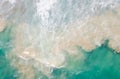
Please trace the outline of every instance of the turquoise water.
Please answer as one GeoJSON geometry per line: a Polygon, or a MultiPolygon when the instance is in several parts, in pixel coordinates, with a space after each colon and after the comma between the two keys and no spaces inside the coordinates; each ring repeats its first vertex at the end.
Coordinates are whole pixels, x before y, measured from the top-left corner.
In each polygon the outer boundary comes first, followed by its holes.
{"type": "Polygon", "coordinates": [[[119,72],[120,66],[120,54],[116,54],[116,52],[108,47],[107,43],[108,44],[107,42],[102,45],[102,46],[95,49],[90,52],[85,52],[84,50],[85,59],[81,60],[82,59],[78,60],[80,59],[70,59],[75,62],[71,62],[67,64],[69,65],[73,68],[70,69],[66,67],[67,68],[55,69],[54,69],[52,73],[54,76],[54,78],[52,79],[120,79],[120,70],[119,72]]]}
{"type": "Polygon", "coordinates": [[[16,68],[15,70],[11,65],[10,67],[10,61],[6,58],[5,54],[5,50],[7,49],[0,49],[0,79],[17,79],[15,76],[16,72],[16,68]]]}
{"type": "Polygon", "coordinates": [[[17,79],[15,76],[16,72],[17,73],[15,68],[13,68],[10,64],[10,60],[8,60],[8,58],[6,56],[9,51],[11,48],[10,42],[11,40],[11,34],[10,36],[11,32],[11,30],[12,29],[8,28],[6,29],[2,32],[0,32],[0,79],[17,79]]]}
{"type": "MultiPolygon", "coordinates": [[[[108,10],[114,10],[115,7],[120,4],[120,0],[56,0],[55,4],[49,9],[51,10],[44,10],[45,7],[46,9],[49,5],[53,4],[46,1],[48,0],[44,0],[42,5],[39,7],[43,6],[43,7],[40,11],[40,15],[37,14],[39,14],[39,10],[37,10],[36,6],[36,2],[38,2],[41,0],[13,0],[17,2],[14,4],[10,4],[9,1],[13,1],[11,0],[1,0],[0,5],[0,16],[1,16],[8,21],[12,22],[19,25],[19,23],[22,27],[22,23],[24,23],[34,27],[29,29],[30,28],[21,31],[20,33],[24,32],[32,37],[37,39],[38,40],[34,41],[36,46],[36,43],[41,43],[41,41],[37,41],[43,39],[44,39],[44,35],[45,34],[45,38],[47,39],[47,34],[45,33],[41,34],[42,32],[37,32],[40,37],[37,38],[37,35],[31,36],[34,31],[39,31],[39,30],[42,26],[52,30],[55,28],[62,28],[68,24],[68,26],[71,22],[75,23],[79,20],[83,20],[88,17],[92,17],[93,15],[93,19],[94,21],[94,16],[102,14],[108,10]],[[35,30],[33,29],[35,26],[36,28],[35,30]],[[41,36],[39,35],[43,35],[43,36],[41,36]]],[[[108,47],[108,45],[109,41],[107,40],[100,47],[96,47],[93,51],[88,52],[84,50],[79,46],[76,46],[77,50],[79,54],[78,56],[76,56],[69,55],[69,51],[63,51],[65,52],[66,60],[65,66],[61,68],[53,68],[53,71],[52,69],[49,78],[47,73],[47,75],[45,75],[42,70],[41,72],[39,69],[33,67],[35,75],[34,79],[120,79],[120,54],[119,54],[114,50],[108,47]],[[82,53],[83,56],[79,56],[82,53]]],[[[14,38],[12,40],[11,25],[12,24],[8,24],[6,29],[2,32],[0,32],[0,79],[26,79],[25,76],[29,76],[30,75],[26,74],[19,73],[19,69],[16,68],[11,65],[11,63],[14,59],[19,57],[14,57],[12,61],[12,57],[8,58],[7,55],[13,52],[10,51],[15,47],[12,43],[14,38]]],[[[30,37],[22,33],[23,37],[30,37]]],[[[30,61],[31,62],[27,62],[32,64],[32,67],[34,63],[30,61]]],[[[116,16],[111,16],[111,18],[113,17],[114,18],[116,16]]],[[[48,48],[42,48],[46,50],[48,48]]],[[[45,46],[49,45],[45,43],[46,44],[45,46]]],[[[51,0],[49,1],[53,1],[55,0],[51,0]]],[[[103,18],[103,20],[107,21],[103,18]]],[[[19,60],[18,58],[18,62],[19,64],[19,60]]],[[[66,31],[64,30],[65,31],[60,31],[62,32],[66,31]]],[[[18,29],[19,31],[19,26],[18,29]]]]}
{"type": "MultiPolygon", "coordinates": [[[[66,58],[67,58],[66,62],[67,62],[66,66],[62,68],[53,68],[53,71],[51,73],[52,77],[50,79],[120,79],[120,70],[119,72],[120,66],[120,54],[119,54],[107,46],[109,41],[107,41],[99,47],[97,47],[93,50],[89,52],[88,52],[84,50],[80,48],[82,47],[77,46],[78,52],[79,53],[81,53],[82,52],[84,57],[83,58],[75,57],[71,56],[66,54],[66,58]]],[[[2,46],[0,48],[0,79],[19,79],[17,72],[17,69],[16,69],[10,65],[10,61],[11,62],[6,56],[8,52],[13,48],[9,46],[11,40],[11,30],[9,29],[7,29],[3,31],[5,32],[1,32],[0,35],[0,41],[2,46]]],[[[35,75],[36,73],[35,79],[39,79],[37,78],[41,77],[41,79],[49,79],[49,78],[41,72],[36,72],[35,75]]]]}

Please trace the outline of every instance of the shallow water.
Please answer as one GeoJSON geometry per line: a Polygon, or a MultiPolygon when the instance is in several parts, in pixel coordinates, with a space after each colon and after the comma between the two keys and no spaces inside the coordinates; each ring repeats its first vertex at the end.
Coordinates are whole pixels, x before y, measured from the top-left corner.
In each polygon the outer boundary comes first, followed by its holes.
{"type": "Polygon", "coordinates": [[[106,1],[102,0],[48,0],[40,1],[42,0],[1,0],[0,7],[0,79],[120,79],[120,70],[119,72],[120,66],[120,43],[119,45],[120,37],[120,8],[120,0],[110,0],[106,1]]]}
{"type": "MultiPolygon", "coordinates": [[[[67,53],[69,52],[65,51],[67,60],[66,61],[66,65],[64,67],[60,68],[53,68],[53,70],[51,72],[51,77],[49,78],[48,76],[41,72],[36,70],[35,79],[39,79],[37,78],[44,79],[119,79],[120,77],[120,70],[119,72],[120,64],[120,54],[119,54],[114,50],[108,47],[108,42],[109,42],[108,40],[104,42],[100,47],[96,47],[96,48],[89,52],[86,51],[79,46],[76,46],[77,50],[78,53],[82,53],[83,55],[83,57],[68,55],[67,53]]],[[[7,57],[7,52],[9,51],[10,47],[1,47],[0,52],[0,79],[19,79],[19,77],[18,70],[11,66],[10,63],[11,62],[7,57]]],[[[2,38],[6,39],[4,41],[2,39],[0,41],[2,41],[4,42],[2,42],[4,45],[10,41],[10,33],[7,29],[3,32],[1,32],[1,38],[2,38]]]]}
{"type": "Polygon", "coordinates": [[[11,40],[11,34],[10,36],[11,32],[10,33],[11,29],[9,28],[6,29],[2,32],[0,32],[0,46],[1,44],[0,49],[0,79],[17,79],[15,75],[17,74],[17,72],[15,68],[10,65],[10,61],[7,57],[7,53],[11,50],[12,47],[10,42],[11,40]]]}
{"type": "Polygon", "coordinates": [[[54,69],[52,73],[54,76],[54,78],[52,79],[119,79],[120,77],[120,70],[119,72],[120,64],[120,55],[118,54],[113,50],[107,46],[108,45],[104,43],[102,46],[96,48],[90,52],[84,52],[85,57],[86,58],[81,61],[81,59],[75,59],[77,58],[69,59],[67,60],[71,61],[70,60],[72,61],[67,64],[69,65],[65,68],[58,69],[54,69]]]}

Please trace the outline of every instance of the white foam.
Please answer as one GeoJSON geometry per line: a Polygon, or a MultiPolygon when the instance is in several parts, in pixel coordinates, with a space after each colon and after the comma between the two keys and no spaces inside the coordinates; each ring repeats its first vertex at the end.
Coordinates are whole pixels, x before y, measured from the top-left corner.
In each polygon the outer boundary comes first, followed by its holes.
{"type": "Polygon", "coordinates": [[[53,6],[57,1],[58,0],[39,0],[36,4],[37,9],[37,13],[40,17],[41,16],[42,19],[44,20],[44,19],[49,17],[49,13],[48,12],[53,6]]]}
{"type": "Polygon", "coordinates": [[[10,0],[8,1],[12,4],[15,4],[16,2],[16,0],[10,0]]]}

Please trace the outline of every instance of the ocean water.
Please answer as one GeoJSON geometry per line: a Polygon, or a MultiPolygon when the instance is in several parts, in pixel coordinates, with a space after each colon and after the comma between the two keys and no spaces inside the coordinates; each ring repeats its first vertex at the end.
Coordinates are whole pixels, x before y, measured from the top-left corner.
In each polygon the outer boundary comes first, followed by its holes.
{"type": "Polygon", "coordinates": [[[10,42],[11,40],[11,28],[8,28],[6,29],[2,32],[0,34],[0,46],[1,44],[0,49],[0,79],[17,79],[15,76],[16,73],[17,75],[17,72],[15,68],[10,65],[10,61],[7,57],[7,53],[10,51],[12,47],[10,42]]]}
{"type": "MultiPolygon", "coordinates": [[[[92,50],[88,52],[83,49],[79,46],[76,46],[78,54],[79,53],[83,53],[84,57],[82,58],[75,56],[77,57],[74,57],[70,55],[66,54],[66,58],[67,58],[66,62],[66,66],[65,66],[61,68],[53,68],[53,70],[51,72],[51,77],[49,78],[48,76],[41,72],[36,70],[35,79],[119,79],[120,77],[120,70],[119,72],[120,66],[120,54],[119,54],[114,50],[112,48],[108,47],[108,44],[109,40],[107,40],[100,46],[99,46],[92,50]]],[[[0,79],[19,79],[19,77],[18,70],[12,66],[10,64],[11,61],[7,58],[7,54],[10,49],[12,49],[13,48],[8,45],[6,47],[1,46],[0,51],[0,79]]],[[[10,42],[11,38],[10,37],[10,29],[5,29],[4,31],[0,33],[1,34],[1,38],[0,41],[2,41],[2,44],[5,46],[5,44],[10,42]]],[[[65,52],[67,52],[66,50],[65,52]]]]}
{"type": "MultiPolygon", "coordinates": [[[[83,58],[83,59],[70,56],[67,56],[67,63],[66,67],[60,68],[53,68],[52,74],[52,78],[50,79],[119,79],[120,77],[120,70],[119,72],[120,66],[120,55],[114,50],[108,47],[108,41],[107,41],[101,45],[102,46],[96,48],[89,52],[86,51],[80,48],[82,47],[78,46],[77,48],[79,53],[80,52],[82,51],[83,55],[84,53],[85,58],[83,58]]],[[[1,47],[0,52],[0,79],[20,79],[17,76],[17,69],[16,69],[10,65],[10,60],[7,59],[6,55],[9,50],[7,49],[10,49],[6,47],[4,48],[1,47]]],[[[4,44],[10,41],[10,38],[6,38],[6,36],[9,37],[9,33],[10,34],[8,30],[6,30],[2,33],[1,37],[5,39],[6,41],[1,43],[5,43],[4,44]],[[7,34],[3,36],[2,36],[3,34],[7,34]]],[[[43,74],[44,75],[40,75],[40,71],[39,74],[36,74],[36,77],[35,79],[39,79],[37,77],[42,77],[40,79],[49,79],[48,77],[43,74]]]]}
{"type": "Polygon", "coordinates": [[[120,40],[120,4],[120,0],[107,0],[109,1],[101,0],[45,0],[1,0],[0,5],[0,79],[120,79],[120,40]]]}
{"type": "Polygon", "coordinates": [[[105,44],[102,44],[102,46],[96,48],[90,52],[85,52],[84,50],[85,59],[82,59],[84,60],[74,58],[68,59],[68,64],[67,68],[54,69],[52,73],[54,76],[54,78],[52,79],[119,79],[120,77],[120,70],[119,72],[120,64],[120,55],[118,54],[112,49],[108,47],[107,43],[103,43],[105,44]]]}

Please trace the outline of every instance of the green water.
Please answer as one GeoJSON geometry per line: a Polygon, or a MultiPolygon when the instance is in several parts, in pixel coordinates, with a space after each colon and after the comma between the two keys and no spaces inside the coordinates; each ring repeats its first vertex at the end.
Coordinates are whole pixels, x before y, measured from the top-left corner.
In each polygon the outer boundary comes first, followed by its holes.
{"type": "MultiPolygon", "coordinates": [[[[95,49],[90,52],[87,52],[83,51],[84,53],[85,58],[83,59],[76,59],[76,58],[69,60],[68,64],[69,65],[63,68],[58,69],[54,69],[52,73],[54,77],[52,78],[55,79],[120,79],[120,54],[116,54],[116,52],[108,47],[107,42],[105,42],[102,46],[95,49]]],[[[78,49],[81,51],[81,50],[79,47],[78,49]]]]}
{"type": "Polygon", "coordinates": [[[16,69],[15,69],[10,65],[10,61],[7,59],[6,55],[9,51],[11,48],[10,42],[11,40],[11,34],[10,36],[11,32],[11,28],[8,28],[6,29],[2,32],[0,34],[0,79],[17,79],[17,77],[15,76],[17,72],[16,73],[16,69]]]}
{"type": "MultiPolygon", "coordinates": [[[[120,54],[119,54],[110,48],[108,46],[108,42],[107,40],[104,44],[89,52],[87,52],[79,47],[77,45],[78,53],[83,53],[83,58],[78,57],[74,57],[66,54],[67,56],[66,55],[67,60],[66,61],[67,63],[65,67],[61,68],[54,68],[51,74],[53,76],[50,79],[120,79],[120,54]]],[[[11,30],[9,29],[7,29],[0,33],[0,66],[0,79],[18,79],[17,69],[16,69],[10,65],[10,61],[6,56],[9,51],[12,47],[9,46],[11,40],[11,30]]],[[[41,79],[49,79],[49,78],[41,72],[35,72],[36,76],[35,75],[35,79],[39,79],[37,78],[41,77],[41,79]]]]}

